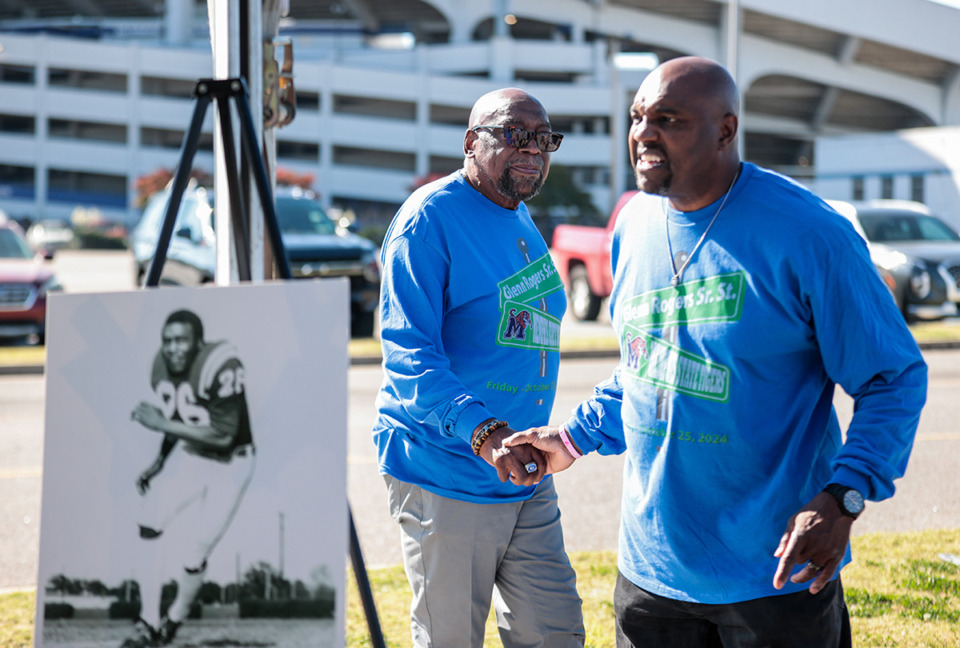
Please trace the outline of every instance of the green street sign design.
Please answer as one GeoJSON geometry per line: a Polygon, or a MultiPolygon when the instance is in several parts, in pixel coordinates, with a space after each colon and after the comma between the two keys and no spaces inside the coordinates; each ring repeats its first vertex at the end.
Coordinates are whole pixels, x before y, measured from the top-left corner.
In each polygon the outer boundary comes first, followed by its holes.
{"type": "Polygon", "coordinates": [[[560,327],[560,319],[555,317],[544,311],[520,302],[506,301],[498,329],[498,344],[504,346],[553,351],[559,351],[560,327]]]}
{"type": "Polygon", "coordinates": [[[650,329],[673,324],[680,325],[708,322],[727,322],[738,321],[742,314],[746,280],[743,271],[685,282],[676,287],[670,287],[644,293],[625,301],[620,309],[620,321],[625,325],[650,329]]]}
{"type": "Polygon", "coordinates": [[[641,381],[666,389],[695,397],[718,402],[727,402],[729,398],[730,369],[725,366],[696,355],[650,334],[634,326],[626,325],[621,340],[621,368],[624,373],[641,381]]]}
{"type": "Polygon", "coordinates": [[[548,252],[541,257],[533,261],[516,273],[498,283],[500,309],[503,311],[508,300],[524,303],[528,303],[552,293],[563,289],[563,284],[548,252]]]}

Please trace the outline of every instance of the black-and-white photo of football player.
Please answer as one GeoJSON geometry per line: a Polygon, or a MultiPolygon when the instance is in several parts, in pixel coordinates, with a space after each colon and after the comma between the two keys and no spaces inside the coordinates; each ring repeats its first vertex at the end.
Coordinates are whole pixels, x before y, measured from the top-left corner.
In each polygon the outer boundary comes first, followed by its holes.
{"type": "Polygon", "coordinates": [[[209,556],[231,523],[254,472],[255,457],[246,397],[244,367],[234,346],[227,341],[205,342],[202,320],[192,311],[179,309],[168,316],[162,327],[160,348],[152,364],[151,385],[156,402],[141,401],[132,411],[131,418],[150,432],[159,433],[160,448],[155,460],[140,474],[135,485],[144,505],[137,523],[141,549],[135,570],[139,587],[141,607],[133,635],[122,643],[122,648],[138,648],[171,644],[202,584],[209,556]],[[176,596],[164,613],[161,598],[164,584],[169,577],[176,581],[176,596]]]}

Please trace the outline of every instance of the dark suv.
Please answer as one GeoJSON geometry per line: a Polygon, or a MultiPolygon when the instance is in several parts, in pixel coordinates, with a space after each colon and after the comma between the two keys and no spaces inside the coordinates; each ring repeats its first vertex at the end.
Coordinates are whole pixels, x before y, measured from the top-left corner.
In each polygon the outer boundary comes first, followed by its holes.
{"type": "MultiPolygon", "coordinates": [[[[377,247],[372,241],[342,229],[330,218],[312,193],[298,188],[278,187],[275,198],[277,215],[285,249],[295,278],[349,277],[351,304],[351,328],[353,337],[369,337],[373,335],[380,286],[379,255],[377,247]]],[[[215,276],[216,240],[214,225],[212,191],[191,182],[184,194],[161,278],[161,285],[191,285],[212,282],[215,276]]],[[[131,235],[131,246],[135,257],[138,285],[143,284],[155,251],[169,195],[169,188],[152,196],[131,235]]]]}

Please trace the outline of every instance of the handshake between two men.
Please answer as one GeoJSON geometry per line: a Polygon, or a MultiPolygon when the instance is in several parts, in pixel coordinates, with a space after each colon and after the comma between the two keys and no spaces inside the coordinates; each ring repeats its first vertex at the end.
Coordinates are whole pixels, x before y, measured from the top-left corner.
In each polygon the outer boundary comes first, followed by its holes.
{"type": "Polygon", "coordinates": [[[537,483],[548,475],[563,471],[571,465],[581,456],[581,452],[565,433],[562,427],[552,426],[534,427],[524,431],[515,431],[506,425],[492,432],[480,448],[480,456],[497,470],[501,482],[510,481],[516,485],[529,486],[537,483]]]}

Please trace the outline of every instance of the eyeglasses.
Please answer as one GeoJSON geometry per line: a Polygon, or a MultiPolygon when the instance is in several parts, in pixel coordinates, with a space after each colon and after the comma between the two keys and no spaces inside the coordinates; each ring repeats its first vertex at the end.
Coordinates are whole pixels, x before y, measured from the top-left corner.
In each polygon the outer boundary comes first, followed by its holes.
{"type": "Polygon", "coordinates": [[[470,129],[475,132],[479,129],[502,130],[506,144],[518,149],[524,148],[533,137],[540,151],[550,153],[555,151],[559,148],[563,138],[563,134],[551,131],[539,132],[534,132],[515,126],[485,125],[478,125],[470,129]]]}

